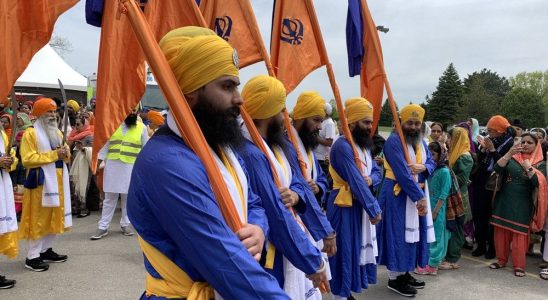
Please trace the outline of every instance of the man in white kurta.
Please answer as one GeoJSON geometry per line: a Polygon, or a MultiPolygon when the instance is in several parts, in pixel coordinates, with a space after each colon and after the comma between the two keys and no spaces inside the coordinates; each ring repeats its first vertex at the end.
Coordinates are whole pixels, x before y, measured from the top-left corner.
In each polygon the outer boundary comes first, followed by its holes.
{"type": "Polygon", "coordinates": [[[108,229],[118,202],[119,197],[121,200],[121,206],[122,214],[120,222],[122,235],[130,236],[135,233],[129,228],[130,222],[127,215],[127,198],[130,182],[131,175],[136,157],[149,138],[146,126],[137,120],[137,116],[136,112],[132,112],[117,130],[109,141],[100,151],[98,155],[100,169],[104,165],[103,189],[105,196],[103,201],[102,214],[98,224],[98,228],[95,234],[91,236],[91,240],[99,240],[108,234],[108,229]],[[134,136],[132,139],[130,135],[134,136]]]}

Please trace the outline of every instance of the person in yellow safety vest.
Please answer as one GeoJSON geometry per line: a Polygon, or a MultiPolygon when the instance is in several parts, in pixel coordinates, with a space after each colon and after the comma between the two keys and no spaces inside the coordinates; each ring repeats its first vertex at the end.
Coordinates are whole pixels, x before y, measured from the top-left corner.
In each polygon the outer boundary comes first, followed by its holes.
{"type": "Polygon", "coordinates": [[[122,235],[130,236],[135,233],[129,228],[130,222],[127,215],[126,204],[127,206],[127,197],[133,166],[139,153],[149,138],[146,126],[141,122],[137,120],[137,114],[135,110],[127,116],[124,122],[115,132],[109,141],[100,151],[98,155],[99,161],[99,168],[104,168],[103,190],[105,194],[105,198],[103,202],[102,214],[98,224],[98,228],[95,234],[91,236],[91,240],[99,240],[108,234],[108,228],[112,219],[119,197],[121,198],[122,216],[120,222],[122,235]]]}

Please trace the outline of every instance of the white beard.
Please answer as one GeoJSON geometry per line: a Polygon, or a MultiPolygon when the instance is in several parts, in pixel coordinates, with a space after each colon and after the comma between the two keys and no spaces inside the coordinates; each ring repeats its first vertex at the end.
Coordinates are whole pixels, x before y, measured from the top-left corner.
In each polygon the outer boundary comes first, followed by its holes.
{"type": "Polygon", "coordinates": [[[45,129],[46,133],[47,136],[51,146],[54,148],[60,147],[62,142],[61,138],[59,134],[59,130],[57,127],[57,123],[55,120],[51,120],[51,121],[46,118],[40,118],[38,121],[42,123],[42,127],[45,129]]]}

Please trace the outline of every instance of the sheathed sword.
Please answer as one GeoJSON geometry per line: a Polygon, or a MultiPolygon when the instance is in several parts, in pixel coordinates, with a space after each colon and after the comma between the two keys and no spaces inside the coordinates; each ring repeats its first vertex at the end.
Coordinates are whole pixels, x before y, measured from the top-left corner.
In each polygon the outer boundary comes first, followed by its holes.
{"type": "Polygon", "coordinates": [[[14,88],[12,88],[10,94],[11,99],[12,117],[11,126],[12,130],[9,141],[8,148],[7,146],[8,151],[7,155],[9,155],[9,152],[13,146],[18,132],[17,127],[17,118],[19,106],[16,97],[14,88]]]}
{"type": "Polygon", "coordinates": [[[63,134],[62,145],[60,146],[64,146],[66,142],[67,138],[68,124],[68,110],[67,99],[64,87],[60,79],[58,79],[58,81],[64,105],[64,111],[62,123],[63,127],[63,134]]]}

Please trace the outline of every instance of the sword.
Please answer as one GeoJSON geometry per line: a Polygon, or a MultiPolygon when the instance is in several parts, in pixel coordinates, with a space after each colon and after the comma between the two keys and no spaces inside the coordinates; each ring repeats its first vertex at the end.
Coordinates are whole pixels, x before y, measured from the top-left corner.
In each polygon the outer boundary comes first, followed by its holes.
{"type": "Polygon", "coordinates": [[[8,156],[10,151],[14,144],[17,133],[17,124],[18,106],[18,102],[17,102],[15,93],[14,88],[12,88],[10,94],[11,100],[12,98],[11,104],[13,113],[12,118],[12,125],[11,123],[12,130],[8,146],[8,154],[7,152],[8,156]]]}
{"type": "Polygon", "coordinates": [[[63,126],[63,136],[61,148],[65,145],[67,139],[68,123],[68,110],[67,99],[64,87],[60,79],[58,79],[58,81],[60,88],[64,105],[64,113],[62,122],[63,126]]]}

